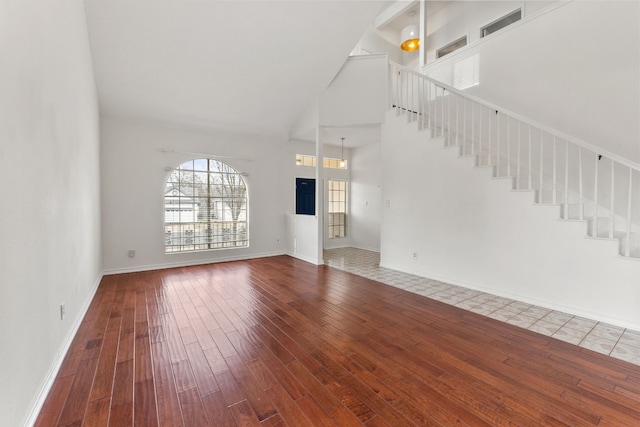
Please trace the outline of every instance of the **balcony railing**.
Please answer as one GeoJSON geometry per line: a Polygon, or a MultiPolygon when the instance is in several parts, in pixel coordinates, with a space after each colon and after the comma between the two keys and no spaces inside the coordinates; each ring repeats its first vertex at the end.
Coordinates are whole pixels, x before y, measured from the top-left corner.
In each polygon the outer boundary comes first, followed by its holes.
{"type": "Polygon", "coordinates": [[[243,247],[248,245],[247,222],[221,221],[214,221],[212,222],[178,222],[165,224],[165,253],[206,250],[239,247],[243,247]]]}

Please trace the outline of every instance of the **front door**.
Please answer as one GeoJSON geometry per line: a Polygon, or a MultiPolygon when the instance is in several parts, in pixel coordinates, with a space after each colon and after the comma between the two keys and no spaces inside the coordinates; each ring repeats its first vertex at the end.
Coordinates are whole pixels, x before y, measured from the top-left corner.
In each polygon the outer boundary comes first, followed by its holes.
{"type": "Polygon", "coordinates": [[[315,198],[316,180],[307,178],[296,178],[296,214],[311,215],[315,215],[315,198]]]}

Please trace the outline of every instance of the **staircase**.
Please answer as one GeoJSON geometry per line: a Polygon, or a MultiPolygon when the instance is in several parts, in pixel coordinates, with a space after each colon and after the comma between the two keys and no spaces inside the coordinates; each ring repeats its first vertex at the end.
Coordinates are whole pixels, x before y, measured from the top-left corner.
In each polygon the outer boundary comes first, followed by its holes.
{"type": "Polygon", "coordinates": [[[532,193],[535,204],[557,207],[559,218],[564,221],[584,222],[586,237],[597,240],[616,241],[620,258],[640,261],[640,165],[565,134],[494,106],[397,64],[390,63],[390,104],[399,116],[405,116],[408,123],[414,123],[431,138],[441,138],[445,147],[457,150],[459,157],[470,157],[476,167],[490,168],[492,178],[510,180],[512,191],[532,193]]]}

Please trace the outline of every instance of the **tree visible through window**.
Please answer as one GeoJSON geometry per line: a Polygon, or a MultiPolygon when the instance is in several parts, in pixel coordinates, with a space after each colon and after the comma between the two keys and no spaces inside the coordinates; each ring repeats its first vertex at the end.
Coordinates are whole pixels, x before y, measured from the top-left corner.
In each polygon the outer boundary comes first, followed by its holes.
{"type": "Polygon", "coordinates": [[[165,253],[185,252],[248,246],[248,232],[247,189],[243,178],[239,172],[225,163],[211,159],[196,159],[184,163],[171,172],[166,182],[164,195],[165,215],[165,253]]]}

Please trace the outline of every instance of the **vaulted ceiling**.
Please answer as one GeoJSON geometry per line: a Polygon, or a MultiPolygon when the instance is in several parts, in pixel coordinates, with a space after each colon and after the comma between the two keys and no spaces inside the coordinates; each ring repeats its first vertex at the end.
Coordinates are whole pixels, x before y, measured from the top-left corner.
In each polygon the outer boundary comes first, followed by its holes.
{"type": "Polygon", "coordinates": [[[385,3],[378,1],[345,1],[310,0],[270,1],[169,0],[85,0],[88,27],[95,71],[101,114],[108,116],[125,116],[183,126],[241,132],[285,135],[302,110],[329,84],[359,39],[385,3]]]}

